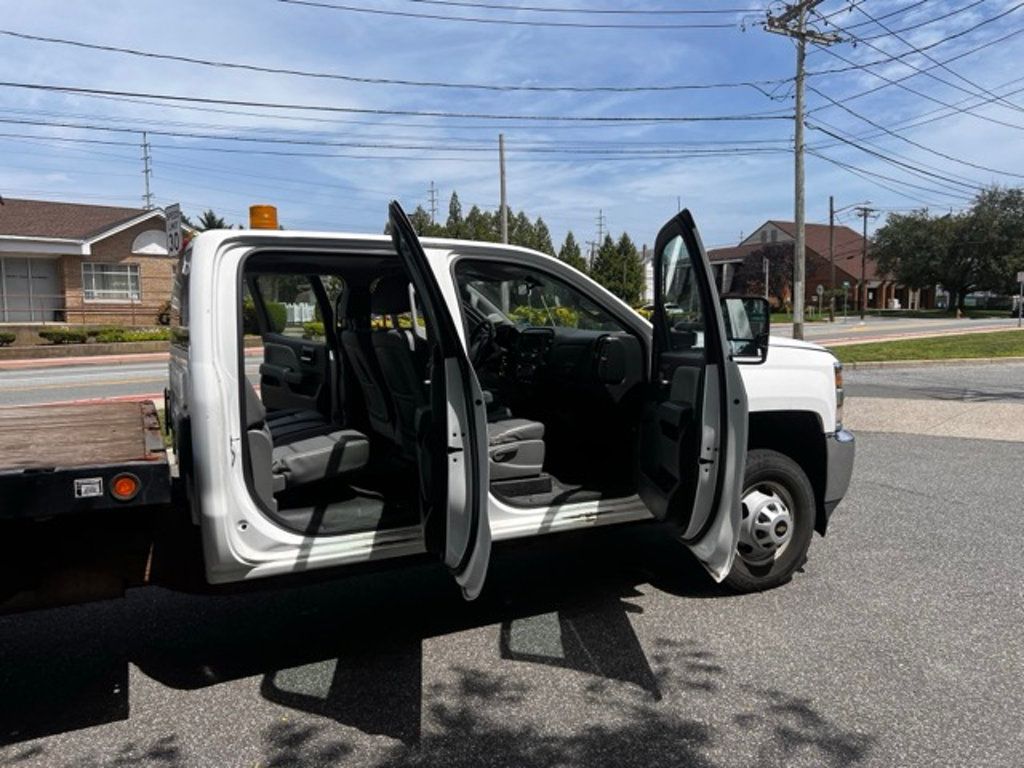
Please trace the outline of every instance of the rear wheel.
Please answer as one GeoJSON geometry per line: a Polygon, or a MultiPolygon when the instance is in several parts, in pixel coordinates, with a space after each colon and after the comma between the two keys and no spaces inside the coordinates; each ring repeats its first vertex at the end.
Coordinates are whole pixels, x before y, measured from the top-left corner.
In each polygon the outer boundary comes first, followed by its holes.
{"type": "Polygon", "coordinates": [[[748,452],[742,498],[741,525],[736,557],[731,571],[724,581],[725,585],[738,592],[755,592],[773,588],[789,581],[796,570],[804,564],[813,533],[815,509],[813,490],[807,476],[795,461],[776,451],[760,449],[748,452]]]}

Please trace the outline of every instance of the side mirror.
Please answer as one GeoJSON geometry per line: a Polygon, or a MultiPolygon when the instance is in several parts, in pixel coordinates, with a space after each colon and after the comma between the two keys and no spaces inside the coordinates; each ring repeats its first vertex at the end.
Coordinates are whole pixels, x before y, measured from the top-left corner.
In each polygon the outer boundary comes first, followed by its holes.
{"type": "Polygon", "coordinates": [[[760,364],[766,362],[768,351],[770,324],[770,306],[767,300],[761,297],[722,297],[722,309],[733,358],[737,363],[760,364]]]}

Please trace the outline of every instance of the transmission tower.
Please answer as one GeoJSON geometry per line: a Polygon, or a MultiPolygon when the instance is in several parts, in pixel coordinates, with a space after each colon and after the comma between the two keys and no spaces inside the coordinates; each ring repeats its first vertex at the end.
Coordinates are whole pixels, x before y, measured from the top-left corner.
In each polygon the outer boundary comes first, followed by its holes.
{"type": "Polygon", "coordinates": [[[142,145],[143,154],[144,194],[143,196],[144,208],[148,210],[153,208],[153,196],[151,190],[152,160],[148,138],[148,134],[145,132],[142,133],[143,140],[142,145]]]}

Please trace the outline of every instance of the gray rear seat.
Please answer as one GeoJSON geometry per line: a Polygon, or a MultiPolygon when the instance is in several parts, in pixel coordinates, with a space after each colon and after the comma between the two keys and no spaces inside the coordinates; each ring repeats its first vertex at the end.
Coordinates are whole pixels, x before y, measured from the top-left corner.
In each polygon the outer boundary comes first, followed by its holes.
{"type": "Polygon", "coordinates": [[[247,434],[254,488],[261,500],[272,510],[276,511],[275,493],[282,490],[325,479],[363,468],[369,459],[369,442],[365,435],[354,430],[338,429],[309,437],[291,440],[273,437],[267,423],[266,408],[247,379],[245,385],[247,434]]]}

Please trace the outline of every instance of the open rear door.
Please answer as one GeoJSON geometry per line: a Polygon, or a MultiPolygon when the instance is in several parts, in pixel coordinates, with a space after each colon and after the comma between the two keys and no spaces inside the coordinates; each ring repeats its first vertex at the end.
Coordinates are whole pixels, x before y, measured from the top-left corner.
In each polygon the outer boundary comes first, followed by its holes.
{"type": "Polygon", "coordinates": [[[640,495],[655,516],[678,524],[682,539],[718,581],[729,573],[737,546],[740,518],[741,488],[747,442],[747,398],[737,365],[732,360],[712,273],[691,214],[685,209],[664,226],[657,237],[653,261],[655,302],[650,394],[641,435],[640,495]]]}
{"type": "Polygon", "coordinates": [[[428,477],[422,501],[427,548],[436,552],[451,571],[467,599],[474,599],[482,590],[488,566],[491,540],[488,516],[489,479],[488,475],[486,413],[481,387],[463,348],[446,301],[410,221],[398,203],[393,201],[389,207],[389,220],[395,248],[407,271],[422,306],[430,349],[430,413],[420,420],[422,427],[418,442],[421,471],[428,477]]]}

